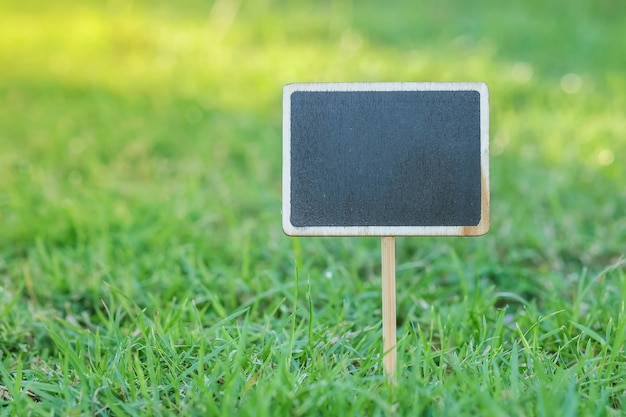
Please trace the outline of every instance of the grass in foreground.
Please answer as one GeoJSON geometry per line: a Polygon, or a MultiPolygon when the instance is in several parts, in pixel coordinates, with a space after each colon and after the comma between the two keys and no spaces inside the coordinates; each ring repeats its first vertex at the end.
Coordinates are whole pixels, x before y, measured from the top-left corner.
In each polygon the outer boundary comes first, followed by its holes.
{"type": "Polygon", "coordinates": [[[469,7],[448,0],[432,6],[332,3],[291,6],[277,2],[236,3],[223,0],[210,5],[190,2],[177,6],[119,2],[45,5],[12,1],[0,5],[0,368],[0,411],[10,415],[334,415],[622,415],[626,396],[624,292],[626,288],[626,192],[620,156],[625,154],[623,20],[616,2],[571,2],[567,9],[540,2],[515,2],[505,7],[484,0],[469,7]],[[289,81],[328,81],[407,80],[482,80],[490,85],[492,112],[492,231],[484,238],[399,238],[397,243],[399,364],[398,385],[394,388],[381,375],[379,240],[372,238],[289,239],[280,232],[280,87],[289,81]]]}

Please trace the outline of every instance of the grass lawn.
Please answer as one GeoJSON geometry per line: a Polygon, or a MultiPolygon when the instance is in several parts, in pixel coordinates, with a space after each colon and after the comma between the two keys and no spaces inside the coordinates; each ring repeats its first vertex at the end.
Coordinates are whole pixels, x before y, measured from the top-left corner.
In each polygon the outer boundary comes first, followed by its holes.
{"type": "Polygon", "coordinates": [[[223,415],[594,416],[626,415],[626,76],[626,10],[619,0],[431,2],[329,1],[68,1],[5,0],[0,5],[0,415],[223,415]],[[480,238],[398,238],[396,243],[399,341],[397,386],[382,376],[379,238],[288,238],[281,231],[281,91],[283,84],[306,81],[485,81],[491,96],[491,232],[480,238]]]}

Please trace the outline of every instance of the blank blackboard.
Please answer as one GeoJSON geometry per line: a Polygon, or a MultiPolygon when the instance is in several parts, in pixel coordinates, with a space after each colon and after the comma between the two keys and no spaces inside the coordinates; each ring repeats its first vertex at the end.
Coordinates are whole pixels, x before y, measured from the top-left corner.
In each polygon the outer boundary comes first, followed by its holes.
{"type": "Polygon", "coordinates": [[[481,83],[318,83],[287,85],[284,90],[283,113],[283,228],[288,235],[475,235],[486,233],[488,227],[488,114],[489,110],[487,87],[481,83]]]}

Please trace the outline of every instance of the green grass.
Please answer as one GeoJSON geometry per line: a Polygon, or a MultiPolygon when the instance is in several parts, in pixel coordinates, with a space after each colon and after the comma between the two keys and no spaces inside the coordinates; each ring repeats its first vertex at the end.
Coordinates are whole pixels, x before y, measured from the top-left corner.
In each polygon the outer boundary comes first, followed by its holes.
{"type": "Polygon", "coordinates": [[[0,413],[10,415],[371,415],[598,416],[626,414],[626,249],[626,118],[625,5],[613,0],[433,2],[288,2],[276,0],[199,2],[10,1],[0,3],[0,387],[0,413]],[[381,375],[380,241],[375,238],[287,238],[280,229],[281,145],[281,87],[289,81],[486,81],[491,94],[491,232],[482,238],[397,238],[399,369],[395,387],[381,375]]]}

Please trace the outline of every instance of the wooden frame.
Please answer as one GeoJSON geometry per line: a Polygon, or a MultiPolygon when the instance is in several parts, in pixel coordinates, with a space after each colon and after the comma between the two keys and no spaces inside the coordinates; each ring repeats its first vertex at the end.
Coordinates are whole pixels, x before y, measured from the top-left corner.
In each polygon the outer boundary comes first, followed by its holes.
{"type": "Polygon", "coordinates": [[[282,203],[283,229],[286,234],[294,236],[440,236],[475,236],[485,234],[489,228],[489,98],[487,86],[483,83],[449,82],[442,83],[393,82],[389,83],[300,83],[285,85],[283,92],[283,184],[282,189],[283,199],[282,203]],[[292,95],[296,92],[421,92],[419,91],[450,92],[474,91],[479,94],[480,156],[480,219],[477,225],[425,225],[413,226],[394,225],[390,226],[370,225],[349,226],[319,225],[294,225],[291,220],[292,206],[291,194],[292,158],[291,148],[292,112],[292,95]]]}

